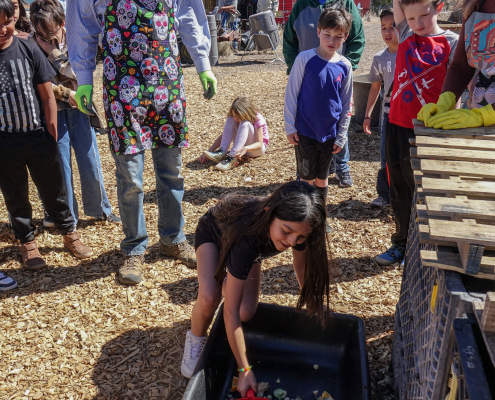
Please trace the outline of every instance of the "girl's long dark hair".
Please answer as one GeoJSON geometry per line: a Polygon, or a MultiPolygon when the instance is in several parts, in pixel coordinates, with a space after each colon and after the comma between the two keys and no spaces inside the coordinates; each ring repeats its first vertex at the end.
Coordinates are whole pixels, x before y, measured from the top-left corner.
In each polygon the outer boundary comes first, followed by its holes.
{"type": "Polygon", "coordinates": [[[31,33],[32,29],[31,24],[27,15],[25,7],[26,5],[24,0],[18,0],[19,8],[19,18],[17,22],[16,21],[15,29],[22,32],[31,33]]]}
{"type": "Polygon", "coordinates": [[[222,244],[220,252],[220,261],[215,276],[219,282],[226,276],[226,261],[230,249],[242,236],[252,236],[265,237],[268,242],[270,226],[275,217],[284,221],[299,222],[308,220],[311,231],[305,242],[307,246],[304,278],[304,282],[297,305],[298,310],[305,306],[310,314],[316,316],[323,324],[328,316],[329,304],[329,265],[326,244],[325,228],[326,214],[325,203],[320,193],[312,186],[305,182],[293,181],[280,186],[270,197],[256,197],[240,195],[233,193],[224,196],[212,210],[213,215],[222,233],[222,244]]]}

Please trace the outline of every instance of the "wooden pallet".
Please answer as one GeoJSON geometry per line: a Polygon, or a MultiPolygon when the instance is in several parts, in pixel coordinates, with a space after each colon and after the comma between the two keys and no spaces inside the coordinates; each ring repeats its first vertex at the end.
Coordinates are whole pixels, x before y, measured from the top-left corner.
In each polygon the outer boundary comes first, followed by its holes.
{"type": "Polygon", "coordinates": [[[427,223],[420,225],[420,238],[423,243],[435,244],[439,246],[438,251],[421,251],[421,257],[424,265],[452,270],[488,279],[495,280],[495,128],[483,128],[452,130],[439,130],[423,127],[416,121],[415,131],[416,137],[411,140],[411,159],[417,191],[418,202],[417,206],[418,220],[427,223]]]}

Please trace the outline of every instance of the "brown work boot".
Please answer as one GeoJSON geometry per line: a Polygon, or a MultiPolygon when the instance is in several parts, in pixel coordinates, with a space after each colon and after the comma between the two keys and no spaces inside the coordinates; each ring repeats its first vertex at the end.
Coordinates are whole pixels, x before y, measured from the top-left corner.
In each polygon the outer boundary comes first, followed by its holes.
{"type": "Polygon", "coordinates": [[[87,246],[83,244],[78,233],[75,230],[74,232],[70,232],[63,236],[64,248],[70,251],[75,257],[80,258],[87,258],[93,256],[93,251],[87,246]]]}
{"type": "Polygon", "coordinates": [[[118,278],[121,283],[126,284],[132,285],[140,283],[143,279],[143,265],[144,259],[143,255],[130,255],[126,257],[124,263],[119,270],[119,276],[118,278]]]}
{"type": "Polygon", "coordinates": [[[160,242],[160,246],[159,250],[161,255],[163,255],[176,258],[182,262],[188,267],[193,269],[197,268],[196,254],[192,246],[186,240],[176,245],[166,245],[160,242]]]}
{"type": "Polygon", "coordinates": [[[22,255],[24,267],[27,269],[34,270],[42,268],[46,266],[46,264],[41,255],[38,249],[37,244],[35,240],[29,242],[21,244],[19,248],[22,255]]]}

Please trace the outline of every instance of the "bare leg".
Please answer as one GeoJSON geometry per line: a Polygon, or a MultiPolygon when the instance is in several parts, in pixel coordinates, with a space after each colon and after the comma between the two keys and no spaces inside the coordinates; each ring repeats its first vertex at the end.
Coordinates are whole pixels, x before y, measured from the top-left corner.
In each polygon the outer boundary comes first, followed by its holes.
{"type": "Polygon", "coordinates": [[[217,247],[214,243],[203,243],[196,251],[199,287],[198,298],[193,308],[191,320],[191,331],[194,336],[198,337],[202,337],[206,335],[207,330],[210,325],[216,310],[221,300],[222,285],[216,281],[214,277],[219,261],[219,251],[217,247]]]}
{"type": "Polygon", "coordinates": [[[231,142],[234,140],[234,137],[238,129],[238,125],[233,118],[231,116],[227,118],[222,135],[222,139],[221,141],[220,148],[225,152],[229,150],[231,142]]]}

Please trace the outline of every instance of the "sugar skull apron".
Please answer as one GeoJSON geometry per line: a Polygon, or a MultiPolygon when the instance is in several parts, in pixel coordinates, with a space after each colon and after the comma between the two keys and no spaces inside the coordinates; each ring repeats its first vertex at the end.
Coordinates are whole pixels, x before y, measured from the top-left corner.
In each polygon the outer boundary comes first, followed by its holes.
{"type": "Polygon", "coordinates": [[[173,0],[110,0],[104,17],[103,56],[104,75],[103,82],[103,101],[108,124],[108,129],[111,149],[117,154],[132,154],[148,149],[160,147],[188,147],[188,132],[186,120],[186,105],[183,78],[178,49],[174,17],[173,0]]]}
{"type": "MultiPolygon", "coordinates": [[[[470,109],[482,107],[486,105],[495,103],[495,14],[490,14],[479,12],[474,12],[465,23],[465,47],[469,65],[476,68],[476,72],[470,84],[469,89],[470,93],[468,105],[470,109]]],[[[482,1],[479,8],[480,11],[486,1],[482,1]]]]}

